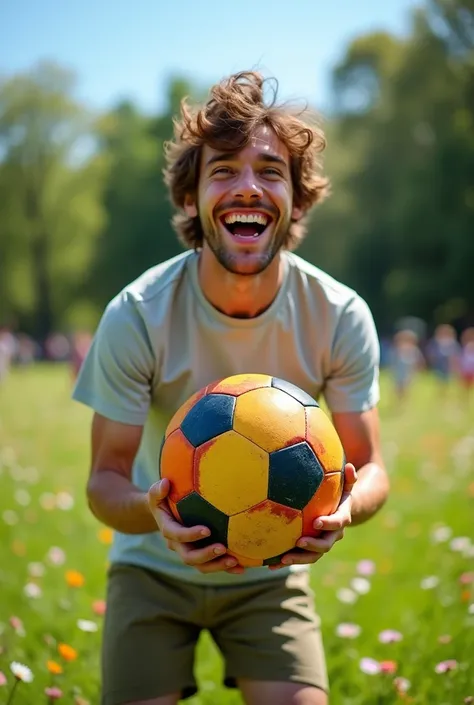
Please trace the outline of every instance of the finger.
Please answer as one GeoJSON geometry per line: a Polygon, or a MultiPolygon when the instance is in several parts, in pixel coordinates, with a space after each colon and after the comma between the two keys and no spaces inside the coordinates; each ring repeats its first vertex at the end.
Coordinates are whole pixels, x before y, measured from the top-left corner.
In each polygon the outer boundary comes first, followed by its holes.
{"type": "Polygon", "coordinates": [[[323,531],[333,531],[342,529],[351,524],[351,516],[349,511],[343,508],[331,515],[319,517],[313,524],[314,528],[323,531]]]}
{"type": "Polygon", "coordinates": [[[204,574],[219,572],[230,572],[237,568],[240,568],[239,572],[244,572],[244,569],[240,566],[237,565],[237,560],[232,556],[227,555],[222,557],[217,558],[212,561],[203,564],[196,567],[198,571],[204,574]]]}
{"type": "MultiPolygon", "coordinates": [[[[182,560],[187,565],[197,567],[209,562],[213,561],[218,557],[225,556],[227,548],[221,544],[214,544],[198,549],[194,548],[192,543],[180,543],[176,542],[174,545],[182,560]]],[[[225,567],[234,567],[239,562],[234,558],[230,564],[225,567]]],[[[234,557],[226,556],[230,558],[234,557]]]]}
{"type": "Polygon", "coordinates": [[[356,482],[358,478],[357,473],[355,467],[352,463],[346,463],[344,470],[344,492],[350,491],[356,482]]]}
{"type": "Polygon", "coordinates": [[[153,484],[150,488],[148,492],[150,505],[153,507],[157,507],[167,496],[169,492],[170,488],[170,483],[168,479],[164,478],[163,479],[153,484]]]}
{"type": "Polygon", "coordinates": [[[333,547],[335,543],[343,538],[344,534],[344,528],[338,530],[325,533],[324,536],[316,538],[310,537],[304,537],[298,541],[298,547],[308,551],[319,553],[326,553],[333,547]]]}
{"type": "Polygon", "coordinates": [[[268,567],[273,571],[285,568],[291,565],[302,564],[313,564],[320,560],[324,555],[320,553],[312,552],[289,552],[282,557],[280,563],[268,567]]]}
{"type": "Polygon", "coordinates": [[[161,532],[164,538],[172,542],[185,543],[190,543],[210,536],[210,531],[207,527],[200,525],[192,527],[186,527],[179,523],[170,513],[163,509],[159,509],[154,511],[158,522],[161,528],[161,532]]]}

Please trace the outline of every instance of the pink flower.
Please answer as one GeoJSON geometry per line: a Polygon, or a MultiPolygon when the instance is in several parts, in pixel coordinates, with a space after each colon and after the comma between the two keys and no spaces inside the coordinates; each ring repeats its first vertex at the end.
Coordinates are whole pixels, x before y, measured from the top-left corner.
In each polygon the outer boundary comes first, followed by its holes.
{"type": "Polygon", "coordinates": [[[379,662],[371,658],[364,657],[360,660],[359,667],[362,672],[370,675],[374,675],[380,673],[381,669],[379,662]]]}
{"type": "Polygon", "coordinates": [[[97,600],[92,603],[92,608],[95,614],[99,616],[103,616],[105,614],[106,610],[106,602],[103,600],[97,600]]]}
{"type": "Polygon", "coordinates": [[[356,569],[358,574],[364,576],[369,576],[374,574],[376,569],[375,563],[371,560],[365,559],[358,562],[356,569]]]}
{"type": "Polygon", "coordinates": [[[387,629],[380,633],[378,638],[381,643],[393,643],[401,641],[403,639],[403,635],[399,632],[395,630],[387,629]]]}
{"type": "Polygon", "coordinates": [[[63,695],[63,692],[57,687],[46,687],[44,693],[45,691],[46,696],[52,700],[56,700],[60,699],[63,695]]]}
{"type": "Polygon", "coordinates": [[[441,674],[452,671],[457,669],[458,663],[455,659],[449,659],[438,663],[435,667],[435,673],[441,674]]]}
{"type": "Polygon", "coordinates": [[[4,673],[0,671],[0,686],[4,686],[7,684],[7,680],[5,675],[4,673]]]}
{"type": "Polygon", "coordinates": [[[358,625],[350,623],[342,623],[336,626],[336,633],[338,637],[352,639],[356,638],[360,635],[361,631],[361,627],[358,625]]]}
{"type": "Polygon", "coordinates": [[[386,673],[393,674],[396,672],[398,667],[396,662],[392,660],[387,660],[380,662],[380,669],[382,673],[386,673]]]}
{"type": "Polygon", "coordinates": [[[461,575],[459,579],[459,582],[463,585],[469,584],[474,582],[474,572],[466,572],[461,575]]]}

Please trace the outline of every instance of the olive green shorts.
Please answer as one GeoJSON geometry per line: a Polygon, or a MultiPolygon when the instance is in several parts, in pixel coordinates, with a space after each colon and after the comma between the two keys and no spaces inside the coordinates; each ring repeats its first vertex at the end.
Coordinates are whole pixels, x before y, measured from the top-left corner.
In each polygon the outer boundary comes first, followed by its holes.
{"type": "Polygon", "coordinates": [[[314,608],[314,597],[307,572],[299,572],[266,581],[234,586],[205,586],[186,583],[132,565],[114,564],[109,571],[107,602],[102,655],[102,705],[120,705],[139,700],[146,700],[178,692],[185,698],[198,692],[193,670],[196,643],[202,629],[208,629],[225,661],[225,685],[235,688],[238,678],[265,681],[293,681],[327,690],[327,677],[319,620],[314,608]]]}

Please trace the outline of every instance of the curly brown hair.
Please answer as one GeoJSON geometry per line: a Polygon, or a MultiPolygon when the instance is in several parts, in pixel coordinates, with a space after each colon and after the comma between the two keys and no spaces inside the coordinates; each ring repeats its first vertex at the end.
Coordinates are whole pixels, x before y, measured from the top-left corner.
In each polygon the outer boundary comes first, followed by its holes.
{"type": "MultiPolygon", "coordinates": [[[[166,167],[164,171],[165,182],[169,188],[172,202],[180,211],[173,219],[173,225],[181,241],[189,248],[199,249],[203,243],[203,233],[199,217],[192,218],[182,213],[187,195],[196,196],[203,145],[222,151],[235,152],[245,148],[256,128],[262,125],[270,126],[289,151],[294,204],[306,214],[312,206],[323,200],[328,194],[329,180],[321,175],[321,155],[326,145],[324,134],[318,124],[315,116],[307,108],[297,111],[284,104],[276,104],[278,83],[274,81],[273,99],[266,103],[264,95],[265,85],[268,81],[259,72],[245,71],[230,76],[212,87],[208,101],[201,107],[190,108],[185,98],[181,104],[181,117],[174,120],[174,139],[165,144],[166,167]]],[[[303,220],[291,224],[284,247],[288,249],[295,249],[305,236],[306,230],[303,220]]]]}

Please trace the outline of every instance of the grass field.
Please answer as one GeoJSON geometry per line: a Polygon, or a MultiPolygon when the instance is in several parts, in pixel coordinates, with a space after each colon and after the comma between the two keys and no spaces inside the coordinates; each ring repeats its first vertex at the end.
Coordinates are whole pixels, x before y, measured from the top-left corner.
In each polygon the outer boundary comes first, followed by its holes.
{"type": "MultiPolygon", "coordinates": [[[[405,409],[396,409],[389,380],[383,379],[383,448],[392,483],[391,499],[382,512],[366,525],[348,530],[345,539],[313,569],[312,580],[323,627],[332,690],[331,705],[379,705],[402,701],[425,705],[474,702],[474,408],[468,413],[457,389],[447,401],[441,401],[435,381],[427,376],[419,380],[405,409]]],[[[87,510],[84,494],[89,459],[88,438],[90,411],[70,401],[70,378],[66,367],[41,366],[15,371],[0,388],[0,703],[7,703],[16,682],[13,703],[27,705],[53,702],[55,691],[46,696],[45,689],[54,686],[62,691],[61,703],[98,704],[98,670],[107,555],[110,532],[99,525],[87,510]],[[11,662],[21,662],[30,668],[35,679],[29,683],[17,681],[11,671],[11,662]]],[[[199,645],[197,670],[201,694],[188,701],[189,705],[236,705],[241,702],[238,694],[220,687],[221,661],[205,633],[199,645]]]]}

